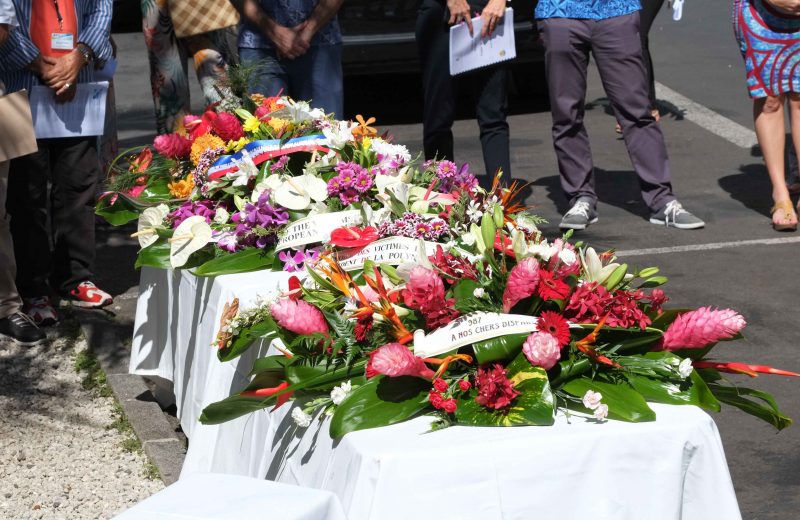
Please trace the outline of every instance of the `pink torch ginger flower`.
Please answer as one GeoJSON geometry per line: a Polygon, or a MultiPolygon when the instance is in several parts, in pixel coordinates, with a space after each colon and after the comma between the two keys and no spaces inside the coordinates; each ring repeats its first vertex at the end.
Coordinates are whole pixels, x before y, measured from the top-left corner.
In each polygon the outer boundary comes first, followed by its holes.
{"type": "Polygon", "coordinates": [[[428,379],[432,379],[435,373],[425,365],[423,359],[416,356],[406,347],[398,343],[389,343],[377,349],[370,353],[370,358],[366,370],[366,377],[370,378],[380,374],[390,377],[411,376],[428,379]]]}
{"type": "Polygon", "coordinates": [[[158,135],[154,140],[154,148],[158,154],[175,159],[179,159],[188,158],[191,151],[192,141],[185,137],[177,134],[158,135]]]}
{"type": "Polygon", "coordinates": [[[549,371],[560,360],[560,348],[558,340],[552,335],[546,332],[534,332],[528,337],[523,345],[522,351],[532,365],[541,367],[549,371]]]}
{"type": "Polygon", "coordinates": [[[665,350],[676,350],[684,348],[703,348],[718,341],[732,338],[744,328],[746,323],[743,317],[732,309],[714,310],[710,307],[705,307],[679,315],[666,331],[661,342],[661,348],[665,350]]]}
{"type": "Polygon", "coordinates": [[[314,306],[302,300],[280,299],[271,305],[270,310],[273,317],[280,326],[294,333],[302,335],[308,335],[317,333],[326,334],[330,331],[321,311],[314,306]]]}
{"type": "Polygon", "coordinates": [[[520,301],[536,293],[536,291],[539,281],[539,265],[537,259],[530,257],[523,260],[519,263],[511,270],[503,296],[503,308],[504,312],[509,312],[514,305],[520,301]]]}

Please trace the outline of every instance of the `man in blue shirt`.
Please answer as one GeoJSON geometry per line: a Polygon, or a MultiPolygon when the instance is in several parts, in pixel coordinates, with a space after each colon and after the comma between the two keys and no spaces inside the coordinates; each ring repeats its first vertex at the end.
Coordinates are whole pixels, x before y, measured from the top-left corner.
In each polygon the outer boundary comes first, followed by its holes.
{"type": "Polygon", "coordinates": [[[245,65],[256,65],[255,83],[250,87],[252,92],[271,97],[281,92],[294,98],[311,102],[312,107],[321,109],[338,117],[343,117],[342,54],[342,38],[336,15],[344,0],[232,0],[233,4],[242,15],[244,23],[239,39],[240,61],[245,65]]]}
{"type": "Polygon", "coordinates": [[[639,0],[540,0],[535,13],[545,47],[545,60],[553,121],[552,134],[561,177],[562,189],[570,200],[570,208],[559,223],[562,229],[583,229],[598,220],[592,158],[587,132],[583,124],[589,54],[594,56],[605,90],[622,129],[624,140],[640,183],[643,198],[652,213],[649,222],[682,229],[696,229],[704,226],[704,222],[684,209],[672,192],[671,177],[664,137],[652,113],[648,93],[648,83],[639,32],[639,0]]]}

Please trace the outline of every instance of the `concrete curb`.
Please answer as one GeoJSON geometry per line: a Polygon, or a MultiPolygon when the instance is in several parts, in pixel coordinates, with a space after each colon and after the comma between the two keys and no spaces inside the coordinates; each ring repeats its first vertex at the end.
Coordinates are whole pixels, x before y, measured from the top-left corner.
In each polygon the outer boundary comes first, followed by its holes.
{"type": "Polygon", "coordinates": [[[107,383],[112,390],[151,463],[155,465],[166,486],[176,482],[180,474],[186,452],[184,444],[165,416],[142,377],[128,373],[128,366],[133,325],[131,317],[135,315],[136,298],[122,296],[110,308],[114,314],[110,316],[95,310],[74,309],[89,348],[94,353],[107,377],[107,383]]]}

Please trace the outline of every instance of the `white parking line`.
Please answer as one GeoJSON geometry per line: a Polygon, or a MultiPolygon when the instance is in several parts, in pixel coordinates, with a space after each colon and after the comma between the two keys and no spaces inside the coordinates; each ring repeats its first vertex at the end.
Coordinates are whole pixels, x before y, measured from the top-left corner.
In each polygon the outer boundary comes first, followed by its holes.
{"type": "Polygon", "coordinates": [[[781,237],[783,238],[760,239],[736,241],[713,243],[678,246],[655,248],[625,250],[615,251],[617,257],[625,257],[662,254],[668,253],[702,251],[761,245],[780,245],[796,243],[800,243],[800,237],[781,237]]]}
{"type": "Polygon", "coordinates": [[[657,98],[669,102],[680,110],[685,119],[694,123],[706,130],[742,148],[750,149],[757,144],[756,134],[753,130],[733,121],[686,97],[660,83],[656,82],[656,88],[657,98]]]}

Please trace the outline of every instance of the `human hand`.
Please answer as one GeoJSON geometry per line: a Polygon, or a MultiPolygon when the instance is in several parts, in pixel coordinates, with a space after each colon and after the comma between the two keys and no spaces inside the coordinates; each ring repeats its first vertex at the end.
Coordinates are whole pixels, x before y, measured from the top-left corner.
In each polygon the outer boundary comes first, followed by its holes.
{"type": "Polygon", "coordinates": [[[505,0],[490,0],[489,2],[483,10],[481,14],[482,23],[481,36],[483,38],[492,34],[498,23],[503,17],[505,13],[505,0]]]}
{"type": "Polygon", "coordinates": [[[66,87],[60,90],[56,94],[56,102],[60,104],[66,103],[72,101],[76,94],[77,89],[76,84],[72,83],[67,89],[66,87]]]}
{"type": "Polygon", "coordinates": [[[39,55],[28,65],[28,69],[33,72],[41,79],[51,70],[56,63],[54,59],[40,55],[39,55]]]}
{"type": "Polygon", "coordinates": [[[774,7],[780,11],[793,15],[800,15],[800,0],[766,0],[766,2],[774,7]]]}
{"type": "Polygon", "coordinates": [[[84,57],[77,49],[55,60],[55,63],[51,69],[43,74],[42,78],[49,87],[56,91],[57,96],[63,94],[71,87],[75,85],[81,68],[87,63],[84,57]]]}
{"type": "Polygon", "coordinates": [[[5,43],[8,39],[10,36],[10,28],[8,24],[0,24],[0,47],[5,44],[5,43]]]}
{"type": "Polygon", "coordinates": [[[447,6],[450,13],[448,24],[453,25],[465,21],[467,24],[470,36],[473,36],[473,28],[470,7],[466,0],[447,0],[447,6]]]}
{"type": "Polygon", "coordinates": [[[270,38],[275,46],[278,56],[282,58],[294,59],[303,54],[307,51],[310,45],[300,37],[300,33],[305,24],[301,24],[293,28],[290,28],[276,24],[272,31],[270,38]]]}

